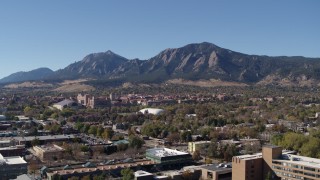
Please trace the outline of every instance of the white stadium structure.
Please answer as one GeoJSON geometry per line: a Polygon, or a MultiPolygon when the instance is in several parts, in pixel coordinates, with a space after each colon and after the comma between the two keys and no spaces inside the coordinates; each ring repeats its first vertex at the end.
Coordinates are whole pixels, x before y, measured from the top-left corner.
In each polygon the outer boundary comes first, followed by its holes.
{"type": "Polygon", "coordinates": [[[149,114],[158,115],[164,112],[164,110],[163,109],[151,108],[146,108],[139,111],[140,112],[144,114],[149,114]]]}

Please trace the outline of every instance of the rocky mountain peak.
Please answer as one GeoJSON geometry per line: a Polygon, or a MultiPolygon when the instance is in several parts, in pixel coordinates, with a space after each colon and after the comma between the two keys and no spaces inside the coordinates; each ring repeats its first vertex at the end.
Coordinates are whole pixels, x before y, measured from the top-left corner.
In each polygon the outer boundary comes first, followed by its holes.
{"type": "Polygon", "coordinates": [[[157,55],[147,60],[138,60],[140,59],[129,60],[109,50],[104,52],[90,54],[86,56],[80,61],[74,63],[61,70],[55,72],[52,78],[65,79],[90,78],[107,80],[111,79],[115,81],[120,80],[122,81],[147,82],[155,83],[177,78],[189,80],[218,79],[224,81],[229,81],[253,84],[261,82],[271,84],[280,78],[278,83],[282,83],[286,79],[295,83],[306,81],[320,82],[320,58],[307,58],[298,56],[292,57],[288,57],[284,56],[274,57],[254,55],[249,55],[225,49],[207,42],[189,44],[179,48],[171,48],[163,50],[157,55]]]}

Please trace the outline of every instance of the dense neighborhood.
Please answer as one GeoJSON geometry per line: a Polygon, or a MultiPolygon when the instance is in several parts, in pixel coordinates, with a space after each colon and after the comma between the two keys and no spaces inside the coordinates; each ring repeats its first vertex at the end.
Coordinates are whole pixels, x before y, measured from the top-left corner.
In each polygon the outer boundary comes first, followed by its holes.
{"type": "Polygon", "coordinates": [[[1,174],[4,179],[26,178],[31,179],[219,179],[254,179],[297,178],[319,179],[320,157],[319,150],[320,146],[319,125],[320,100],[317,89],[302,95],[305,89],[301,88],[290,89],[261,87],[257,89],[248,87],[236,88],[232,87],[204,88],[190,86],[172,87],[166,84],[166,90],[156,87],[151,87],[145,92],[140,88],[112,88],[101,91],[82,93],[68,93],[62,94],[29,91],[15,91],[3,89],[1,94],[0,145],[1,174]]]}

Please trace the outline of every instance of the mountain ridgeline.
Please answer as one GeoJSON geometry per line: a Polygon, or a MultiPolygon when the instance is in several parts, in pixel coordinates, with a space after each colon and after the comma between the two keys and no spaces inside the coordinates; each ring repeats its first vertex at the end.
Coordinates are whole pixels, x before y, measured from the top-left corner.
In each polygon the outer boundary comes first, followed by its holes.
{"type": "Polygon", "coordinates": [[[0,83],[5,83],[20,82],[34,80],[42,80],[54,74],[54,73],[55,72],[48,68],[39,68],[31,71],[25,72],[22,71],[14,73],[8,76],[1,79],[0,78],[0,83]]]}
{"type": "MultiPolygon", "coordinates": [[[[302,85],[306,82],[312,85],[317,85],[320,81],[320,58],[290,57],[283,56],[275,57],[252,55],[243,54],[219,47],[210,43],[205,42],[197,44],[190,44],[180,48],[166,49],[154,57],[148,60],[138,60],[140,59],[129,60],[110,51],[88,55],[82,60],[69,65],[65,68],[52,73],[46,73],[41,76],[36,76],[45,79],[57,79],[62,80],[69,79],[90,78],[100,80],[109,80],[125,82],[136,82],[159,83],[167,80],[179,78],[189,80],[217,79],[223,81],[239,82],[249,84],[272,84],[291,83],[297,85],[302,85]]],[[[5,82],[9,82],[8,77],[5,82]]],[[[31,80],[40,80],[32,78],[31,80]]],[[[2,78],[0,82],[4,82],[2,78]]]]}

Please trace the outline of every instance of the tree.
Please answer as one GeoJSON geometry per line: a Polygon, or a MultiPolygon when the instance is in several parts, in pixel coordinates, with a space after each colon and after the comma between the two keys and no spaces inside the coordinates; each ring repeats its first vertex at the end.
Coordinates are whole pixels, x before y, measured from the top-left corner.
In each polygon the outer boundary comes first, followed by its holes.
{"type": "Polygon", "coordinates": [[[114,133],[114,131],[110,128],[105,128],[101,136],[103,137],[101,138],[107,139],[111,139],[113,137],[114,133]]]}
{"type": "Polygon", "coordinates": [[[179,133],[171,133],[167,138],[168,141],[172,143],[177,142],[179,142],[180,138],[179,133]]]}
{"type": "Polygon", "coordinates": [[[31,141],[31,145],[34,146],[40,145],[40,140],[37,138],[36,138],[31,141]]]}
{"type": "Polygon", "coordinates": [[[61,180],[62,179],[60,175],[56,174],[54,174],[51,179],[54,180],[61,180]]]}
{"type": "Polygon", "coordinates": [[[89,134],[96,135],[97,133],[97,126],[93,125],[91,125],[88,131],[89,134]]]}
{"type": "Polygon", "coordinates": [[[72,152],[72,148],[68,143],[64,142],[63,141],[63,145],[62,145],[66,153],[69,153],[67,154],[72,155],[73,151],[72,152]]]}
{"type": "Polygon", "coordinates": [[[211,142],[208,148],[208,154],[207,154],[210,158],[214,158],[218,157],[217,150],[218,152],[218,147],[216,143],[211,142]]]}
{"type": "Polygon", "coordinates": [[[82,145],[80,148],[82,152],[88,152],[89,151],[89,147],[85,145],[82,145]]]}
{"type": "Polygon", "coordinates": [[[67,121],[65,120],[63,120],[59,123],[63,126],[67,124],[67,121]]]}
{"type": "Polygon", "coordinates": [[[83,177],[82,176],[81,180],[91,180],[90,175],[88,175],[83,177]]]}
{"type": "Polygon", "coordinates": [[[205,160],[205,164],[212,164],[212,160],[210,158],[206,158],[205,160]]]}
{"type": "Polygon", "coordinates": [[[36,113],[34,108],[29,107],[31,106],[26,106],[28,107],[24,108],[24,112],[25,116],[29,117],[33,117],[35,114],[36,113]]]}
{"type": "Polygon", "coordinates": [[[79,177],[72,176],[71,178],[68,178],[68,180],[79,180],[79,177]]]}
{"type": "Polygon", "coordinates": [[[61,133],[62,131],[61,125],[60,125],[56,123],[55,123],[51,125],[48,125],[44,128],[51,131],[49,132],[56,134],[57,133],[61,133]]]}
{"type": "Polygon", "coordinates": [[[180,137],[182,141],[187,142],[192,141],[192,135],[190,131],[186,131],[182,132],[180,136],[182,137],[180,137]]]}
{"type": "Polygon", "coordinates": [[[80,131],[83,133],[88,133],[88,131],[90,127],[90,125],[89,124],[85,124],[81,129],[80,131]]]}
{"type": "Polygon", "coordinates": [[[129,138],[129,146],[132,148],[140,149],[145,142],[144,141],[144,140],[139,137],[135,135],[131,135],[129,138]]]}
{"type": "Polygon", "coordinates": [[[69,108],[65,108],[61,111],[60,115],[61,113],[61,116],[65,117],[69,117],[73,115],[74,113],[75,115],[75,111],[73,109],[69,108]]]}
{"type": "Polygon", "coordinates": [[[105,180],[105,177],[102,175],[97,176],[99,175],[95,175],[93,178],[93,180],[105,180]]]}
{"type": "Polygon", "coordinates": [[[126,151],[124,150],[128,149],[128,144],[121,143],[117,145],[117,151],[126,151]]]}
{"type": "Polygon", "coordinates": [[[281,146],[287,149],[298,151],[300,151],[299,150],[306,141],[307,143],[308,139],[302,134],[301,134],[290,132],[285,134],[281,143],[281,146]]]}
{"type": "Polygon", "coordinates": [[[185,180],[192,180],[193,178],[193,174],[188,170],[187,170],[183,172],[182,175],[182,179],[185,180]]]}
{"type": "Polygon", "coordinates": [[[28,167],[30,173],[36,174],[35,173],[38,168],[37,162],[35,160],[31,160],[28,167]]]}
{"type": "Polygon", "coordinates": [[[38,129],[36,127],[32,127],[29,131],[29,135],[32,136],[37,136],[38,133],[38,129]]]}
{"type": "Polygon", "coordinates": [[[104,131],[104,128],[102,126],[98,126],[96,136],[101,137],[104,131]]]}
{"type": "Polygon", "coordinates": [[[134,177],[133,171],[129,168],[125,168],[127,169],[122,169],[121,171],[122,179],[125,180],[132,180],[134,177]]]}
{"type": "Polygon", "coordinates": [[[304,143],[300,149],[302,155],[315,158],[320,158],[320,151],[319,153],[320,145],[320,139],[312,137],[310,138],[309,138],[308,142],[304,143]]]}
{"type": "Polygon", "coordinates": [[[277,135],[273,135],[271,139],[271,143],[275,145],[280,145],[280,143],[281,143],[283,139],[283,135],[279,134],[275,134],[277,135]]]}
{"type": "Polygon", "coordinates": [[[75,125],[75,129],[79,131],[84,127],[84,124],[80,122],[77,122],[75,125]]]}
{"type": "Polygon", "coordinates": [[[197,161],[201,159],[201,155],[199,151],[197,150],[193,152],[192,156],[193,160],[197,161]]]}
{"type": "Polygon", "coordinates": [[[93,146],[92,145],[91,150],[92,148],[93,158],[97,158],[97,159],[103,154],[104,154],[105,149],[104,148],[103,146],[93,146]]]}
{"type": "Polygon", "coordinates": [[[227,162],[231,161],[233,156],[235,156],[237,151],[236,152],[236,148],[235,145],[226,145],[226,147],[224,147],[225,150],[223,154],[224,158],[225,161],[227,162]]]}
{"type": "Polygon", "coordinates": [[[43,125],[39,124],[37,128],[37,130],[43,130],[44,129],[43,125]]]}

